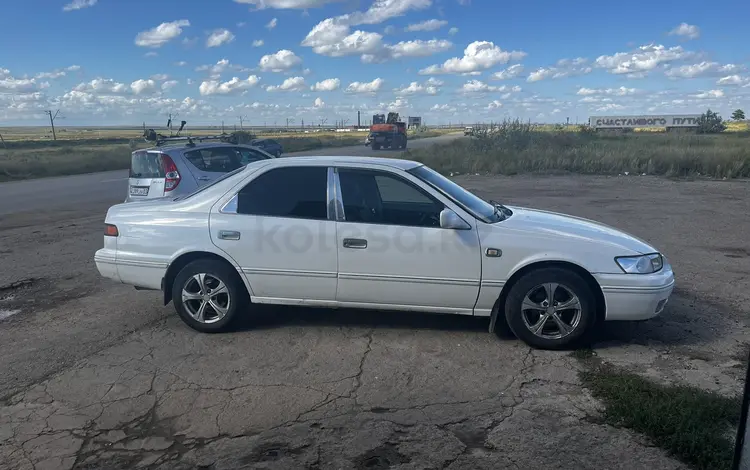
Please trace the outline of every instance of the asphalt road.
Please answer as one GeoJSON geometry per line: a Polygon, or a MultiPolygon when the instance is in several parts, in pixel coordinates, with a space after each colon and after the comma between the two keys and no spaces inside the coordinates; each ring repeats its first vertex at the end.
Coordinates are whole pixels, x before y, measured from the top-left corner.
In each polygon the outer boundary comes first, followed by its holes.
{"type": "MultiPolygon", "coordinates": [[[[127,192],[127,170],[119,170],[64,177],[57,177],[15,182],[0,183],[0,217],[20,212],[47,210],[57,208],[74,209],[82,204],[95,199],[112,203],[123,200],[127,192]]],[[[368,147],[356,146],[321,149],[287,154],[291,156],[319,155],[374,156],[393,156],[404,152],[387,150],[375,151],[368,147]]],[[[435,144],[445,143],[460,137],[459,133],[437,137],[411,140],[408,147],[412,149],[422,148],[435,144]]]]}
{"type": "MultiPolygon", "coordinates": [[[[544,468],[569,469],[682,469],[687,468],[630,431],[603,424],[600,405],[580,383],[581,364],[567,353],[533,351],[517,340],[487,334],[487,319],[460,316],[272,307],[250,309],[237,330],[213,335],[196,333],[180,321],[171,305],[163,307],[159,292],[144,292],[100,278],[93,262],[93,252],[102,246],[102,217],[108,202],[89,197],[76,204],[0,217],[0,321],[0,468],[9,470],[76,469],[325,469],[472,470],[544,468]]],[[[646,177],[460,177],[455,180],[483,197],[600,220],[638,235],[666,251],[678,274],[678,289],[660,318],[647,322],[614,324],[606,328],[595,350],[599,359],[665,382],[686,383],[727,395],[740,392],[745,369],[736,358],[750,336],[748,321],[750,258],[746,242],[749,220],[750,185],[741,182],[677,181],[646,177]]]]}

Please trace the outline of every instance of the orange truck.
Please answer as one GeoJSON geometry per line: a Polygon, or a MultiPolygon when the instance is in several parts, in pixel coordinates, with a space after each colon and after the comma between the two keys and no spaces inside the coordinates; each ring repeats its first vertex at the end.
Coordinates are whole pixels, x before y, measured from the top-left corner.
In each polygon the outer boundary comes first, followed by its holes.
{"type": "Polygon", "coordinates": [[[406,122],[399,122],[399,114],[390,112],[385,124],[374,124],[370,127],[370,131],[365,143],[366,146],[371,146],[373,150],[378,150],[382,148],[403,149],[407,147],[407,140],[406,122]]]}

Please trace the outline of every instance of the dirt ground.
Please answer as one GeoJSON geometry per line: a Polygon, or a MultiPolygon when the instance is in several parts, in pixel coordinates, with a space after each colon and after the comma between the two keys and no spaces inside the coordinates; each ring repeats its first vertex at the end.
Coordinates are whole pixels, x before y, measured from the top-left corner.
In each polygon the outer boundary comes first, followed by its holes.
{"type": "MultiPolygon", "coordinates": [[[[0,395],[0,469],[106,468],[307,469],[499,469],[503,468],[616,469],[676,469],[685,467],[632,432],[600,424],[600,406],[579,383],[580,364],[569,353],[533,351],[518,341],[487,334],[487,319],[395,313],[266,308],[231,334],[203,335],[188,329],[160,299],[160,293],[142,292],[98,278],[92,253],[101,246],[103,216],[111,201],[92,201],[67,210],[14,214],[0,219],[0,395]]],[[[637,176],[607,177],[562,176],[497,178],[460,176],[456,180],[482,195],[510,204],[561,211],[614,225],[652,242],[668,256],[677,275],[677,289],[662,317],[647,322],[608,324],[595,351],[602,359],[661,381],[690,384],[729,395],[740,393],[748,340],[750,253],[750,186],[747,182],[679,181],[637,176]]]]}

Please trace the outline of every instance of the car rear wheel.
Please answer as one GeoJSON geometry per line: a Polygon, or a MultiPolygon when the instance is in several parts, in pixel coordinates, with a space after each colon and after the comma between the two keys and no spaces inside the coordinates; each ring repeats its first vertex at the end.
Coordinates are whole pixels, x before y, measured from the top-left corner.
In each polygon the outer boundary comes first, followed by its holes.
{"type": "Polygon", "coordinates": [[[205,259],[193,261],[184,267],[175,278],[172,291],[174,305],[177,312],[183,321],[192,328],[201,332],[219,332],[227,329],[238,316],[238,312],[244,310],[248,302],[248,295],[244,285],[237,274],[230,266],[218,261],[205,259]]]}
{"type": "Polygon", "coordinates": [[[536,348],[557,350],[578,347],[584,345],[590,341],[597,324],[596,305],[591,288],[581,276],[570,270],[562,268],[542,268],[527,273],[514,284],[508,294],[505,305],[505,314],[508,325],[515,335],[529,345],[536,348]]]}

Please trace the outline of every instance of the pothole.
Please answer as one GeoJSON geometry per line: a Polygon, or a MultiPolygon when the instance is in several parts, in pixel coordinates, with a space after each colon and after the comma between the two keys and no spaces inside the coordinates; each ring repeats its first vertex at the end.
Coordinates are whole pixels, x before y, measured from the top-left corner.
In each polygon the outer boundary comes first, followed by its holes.
{"type": "Polygon", "coordinates": [[[385,444],[367,452],[356,459],[355,465],[358,470],[384,470],[399,465],[410,462],[409,458],[398,452],[394,445],[390,444],[385,444]]]}

